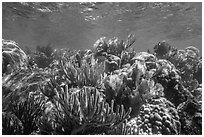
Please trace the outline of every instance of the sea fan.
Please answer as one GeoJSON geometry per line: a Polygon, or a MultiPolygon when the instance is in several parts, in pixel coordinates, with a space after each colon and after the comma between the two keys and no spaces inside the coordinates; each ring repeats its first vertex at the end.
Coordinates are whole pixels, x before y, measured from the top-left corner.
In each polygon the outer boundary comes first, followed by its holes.
{"type": "Polygon", "coordinates": [[[130,34],[127,39],[126,41],[119,41],[119,39],[115,37],[111,39],[107,40],[106,37],[102,37],[95,42],[94,47],[94,57],[97,58],[101,56],[105,56],[109,54],[114,55],[120,57],[121,57],[123,51],[127,50],[135,41],[135,39],[134,35],[130,34]]]}

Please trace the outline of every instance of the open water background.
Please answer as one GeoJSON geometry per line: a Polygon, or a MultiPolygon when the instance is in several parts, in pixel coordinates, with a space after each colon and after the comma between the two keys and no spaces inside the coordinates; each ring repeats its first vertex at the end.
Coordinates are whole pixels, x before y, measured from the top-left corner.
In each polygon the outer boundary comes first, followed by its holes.
{"type": "Polygon", "coordinates": [[[136,38],[136,41],[133,46],[137,51],[146,51],[147,49],[151,49],[160,41],[166,40],[171,45],[176,47],[179,49],[183,49],[188,46],[196,46],[202,54],[202,3],[185,3],[187,2],[179,3],[151,3],[143,2],[119,3],[115,2],[113,3],[109,2],[107,3],[67,3],[58,11],[38,13],[29,14],[29,17],[15,14],[9,9],[9,5],[12,6],[12,4],[3,4],[2,29],[2,37],[5,39],[10,39],[19,43],[22,48],[28,47],[34,50],[37,45],[41,46],[45,46],[49,44],[56,48],[64,48],[83,49],[92,48],[95,41],[99,38],[103,36],[110,38],[115,37],[122,39],[126,39],[129,34],[134,34],[136,38]]]}

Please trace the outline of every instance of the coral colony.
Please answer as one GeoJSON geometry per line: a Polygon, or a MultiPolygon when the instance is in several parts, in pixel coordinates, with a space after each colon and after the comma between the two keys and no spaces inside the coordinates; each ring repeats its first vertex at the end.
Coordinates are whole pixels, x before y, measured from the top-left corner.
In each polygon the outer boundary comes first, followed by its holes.
{"type": "Polygon", "coordinates": [[[7,40],[2,40],[2,113],[2,134],[19,135],[39,134],[44,135],[63,135],[75,134],[82,135],[86,134],[93,135],[150,135],[179,135],[202,134],[202,59],[199,55],[199,51],[194,47],[188,47],[183,50],[179,50],[165,42],[159,42],[154,48],[152,52],[139,52],[135,49],[130,48],[135,40],[131,34],[126,40],[118,40],[117,38],[107,39],[103,37],[96,41],[92,50],[84,50],[54,49],[48,45],[44,47],[38,47],[35,52],[29,53],[24,52],[15,41],[7,40]]]}

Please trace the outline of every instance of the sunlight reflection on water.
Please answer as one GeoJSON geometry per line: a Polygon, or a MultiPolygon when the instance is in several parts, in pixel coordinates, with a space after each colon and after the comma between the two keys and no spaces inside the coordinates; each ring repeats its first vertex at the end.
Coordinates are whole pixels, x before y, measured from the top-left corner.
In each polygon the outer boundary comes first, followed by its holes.
{"type": "Polygon", "coordinates": [[[61,12],[55,12],[43,15],[34,16],[34,19],[28,19],[19,17],[14,20],[6,20],[7,16],[3,15],[3,38],[15,40],[17,42],[23,47],[27,46],[33,48],[37,45],[43,46],[50,43],[54,46],[60,48],[65,47],[81,49],[91,48],[95,41],[100,37],[105,36],[109,38],[116,37],[123,39],[127,38],[128,34],[133,33],[136,37],[136,41],[133,46],[139,51],[145,51],[148,49],[152,49],[159,41],[166,40],[171,45],[182,49],[188,46],[195,46],[202,52],[202,3],[69,3],[67,7],[62,9],[61,12]]]}

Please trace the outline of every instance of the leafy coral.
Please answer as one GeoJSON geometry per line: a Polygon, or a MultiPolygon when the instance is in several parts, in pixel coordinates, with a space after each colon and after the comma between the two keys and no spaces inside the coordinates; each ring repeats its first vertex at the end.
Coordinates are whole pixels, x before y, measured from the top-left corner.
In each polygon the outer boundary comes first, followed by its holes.
{"type": "Polygon", "coordinates": [[[180,75],[181,76],[183,84],[186,88],[188,87],[188,83],[192,80],[196,79],[200,82],[202,82],[200,77],[199,79],[197,73],[198,73],[202,75],[202,71],[199,70],[202,68],[201,57],[199,57],[199,50],[196,48],[192,46],[185,48],[185,50],[179,50],[171,46],[167,43],[165,42],[161,42],[163,43],[159,43],[154,47],[155,49],[155,53],[158,58],[163,59],[169,60],[180,72],[179,76],[180,75]],[[169,49],[163,53],[161,52],[164,50],[157,50],[161,48],[162,49],[169,49]]]}

